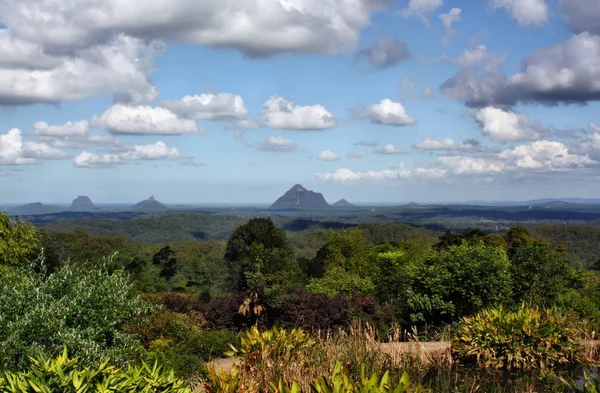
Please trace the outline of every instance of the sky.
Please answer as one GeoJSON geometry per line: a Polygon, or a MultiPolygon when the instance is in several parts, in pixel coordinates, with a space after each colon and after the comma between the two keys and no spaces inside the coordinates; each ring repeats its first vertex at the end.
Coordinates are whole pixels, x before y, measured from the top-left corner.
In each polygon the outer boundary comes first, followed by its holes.
{"type": "Polygon", "coordinates": [[[475,200],[524,200],[549,197],[599,197],[600,185],[600,0],[145,0],[0,0],[0,203],[67,203],[81,194],[98,203],[138,202],[152,195],[165,203],[270,203],[296,183],[323,193],[331,204],[342,197],[357,203],[453,202],[475,200]]]}

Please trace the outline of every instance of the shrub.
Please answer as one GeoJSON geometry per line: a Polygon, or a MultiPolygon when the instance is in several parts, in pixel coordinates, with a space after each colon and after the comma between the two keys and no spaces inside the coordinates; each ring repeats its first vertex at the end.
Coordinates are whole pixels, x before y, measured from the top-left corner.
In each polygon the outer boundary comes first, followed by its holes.
{"type": "Polygon", "coordinates": [[[581,332],[570,317],[566,316],[555,310],[547,309],[528,308],[522,306],[514,312],[507,310],[503,307],[484,311],[472,317],[464,318],[459,324],[452,337],[452,350],[455,357],[463,361],[474,362],[481,366],[492,368],[513,369],[526,369],[535,368],[544,369],[560,365],[567,365],[577,361],[582,348],[581,343],[581,332]]]}
{"type": "Polygon", "coordinates": [[[185,378],[190,378],[197,375],[203,369],[204,363],[216,357],[220,357],[230,350],[230,345],[238,342],[237,336],[225,329],[213,331],[208,331],[206,322],[200,314],[193,312],[186,314],[177,313],[167,310],[160,310],[146,317],[141,323],[128,326],[125,330],[140,337],[143,346],[163,363],[174,369],[178,376],[185,378]]]}
{"type": "Polygon", "coordinates": [[[79,367],[79,359],[68,358],[66,347],[61,355],[50,360],[40,357],[31,359],[31,364],[25,372],[7,373],[0,377],[0,391],[8,393],[31,393],[50,392],[73,393],[112,392],[143,392],[180,393],[190,393],[189,389],[185,387],[183,382],[175,377],[172,371],[167,372],[155,362],[152,367],[144,363],[140,366],[119,369],[111,365],[108,359],[99,365],[83,368],[79,367]]]}
{"type": "Polygon", "coordinates": [[[35,356],[40,353],[49,356],[56,356],[66,345],[84,365],[93,364],[108,356],[121,364],[138,356],[142,348],[135,337],[121,331],[121,327],[151,309],[147,304],[130,296],[131,283],[119,270],[110,275],[105,268],[68,265],[47,276],[43,274],[43,268],[33,265],[29,267],[14,267],[6,270],[0,276],[0,364],[0,370],[18,370],[28,365],[28,356],[35,356]]]}
{"type": "Polygon", "coordinates": [[[199,296],[197,295],[178,293],[157,293],[151,294],[150,293],[141,295],[142,299],[150,303],[163,306],[168,310],[180,313],[187,313],[197,308],[199,303],[199,296]]]}
{"type": "Polygon", "coordinates": [[[256,320],[250,316],[245,316],[239,313],[239,309],[244,301],[244,295],[232,295],[234,296],[212,298],[208,303],[200,305],[198,308],[208,323],[209,328],[214,329],[227,329],[233,331],[243,331],[251,327],[256,320]]]}

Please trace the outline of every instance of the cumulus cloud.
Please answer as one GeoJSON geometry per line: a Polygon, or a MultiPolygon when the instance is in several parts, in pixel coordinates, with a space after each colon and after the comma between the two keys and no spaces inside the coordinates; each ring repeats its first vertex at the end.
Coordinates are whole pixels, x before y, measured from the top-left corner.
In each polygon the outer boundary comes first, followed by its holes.
{"type": "Polygon", "coordinates": [[[446,166],[447,170],[457,175],[476,175],[499,174],[504,170],[504,163],[500,160],[495,158],[491,159],[473,157],[451,156],[447,156],[445,157],[439,157],[439,162],[446,166]]]}
{"type": "Polygon", "coordinates": [[[190,2],[186,0],[158,0],[145,4],[143,11],[137,5],[126,0],[92,0],[68,1],[4,0],[0,6],[0,21],[17,34],[31,41],[44,43],[50,46],[75,47],[101,41],[107,36],[120,32],[139,38],[172,41],[181,41],[210,46],[236,49],[253,57],[285,52],[290,53],[305,52],[335,54],[354,45],[358,39],[361,29],[369,24],[371,14],[384,6],[388,2],[383,0],[294,0],[290,1],[274,0],[259,0],[251,2],[233,1],[224,6],[222,1],[212,0],[190,2]]]}
{"type": "Polygon", "coordinates": [[[420,142],[415,144],[414,148],[418,150],[435,151],[483,151],[487,148],[478,141],[473,139],[468,139],[462,142],[458,143],[453,140],[449,138],[441,140],[437,140],[427,137],[420,142]]]}
{"type": "Polygon", "coordinates": [[[318,173],[314,176],[320,180],[324,181],[341,182],[380,181],[394,181],[414,179],[436,179],[443,178],[446,174],[445,169],[435,168],[418,168],[411,170],[405,169],[403,163],[396,169],[391,169],[379,171],[373,171],[357,172],[347,168],[342,168],[332,173],[318,173]]]}
{"type": "Polygon", "coordinates": [[[123,160],[148,160],[171,159],[177,159],[181,158],[178,149],[174,148],[169,148],[163,141],[159,141],[154,144],[148,145],[135,145],[132,150],[123,153],[119,155],[119,158],[123,160]]]}
{"type": "Polygon", "coordinates": [[[340,156],[328,150],[324,150],[319,153],[317,157],[319,160],[326,161],[336,161],[340,160],[340,156]]]}
{"type": "Polygon", "coordinates": [[[407,7],[401,11],[402,15],[406,18],[411,17],[416,17],[422,20],[424,24],[429,25],[429,14],[435,12],[438,8],[442,6],[444,2],[443,0],[410,0],[407,7]]]}
{"type": "Polygon", "coordinates": [[[290,130],[323,130],[332,128],[336,126],[335,120],[332,114],[321,105],[305,106],[301,106],[295,105],[293,101],[282,98],[283,97],[273,96],[266,102],[263,105],[260,118],[260,122],[267,127],[290,130]]]}
{"type": "Polygon", "coordinates": [[[363,157],[362,156],[359,152],[351,152],[347,154],[347,158],[359,159],[363,157]]]}
{"type": "Polygon", "coordinates": [[[504,151],[497,156],[506,161],[506,165],[512,169],[538,170],[551,171],[558,171],[571,168],[578,168],[598,164],[587,155],[570,154],[568,147],[562,143],[554,141],[541,140],[526,145],[522,145],[504,151]]]}
{"type": "Polygon", "coordinates": [[[97,127],[101,127],[115,134],[138,135],[178,135],[192,133],[203,133],[204,131],[197,126],[194,120],[178,118],[176,114],[169,110],[161,107],[141,106],[132,106],[120,104],[115,104],[109,108],[99,117],[95,116],[92,121],[92,124],[97,127]]]}
{"type": "Polygon", "coordinates": [[[286,139],[282,137],[269,137],[262,145],[258,146],[259,151],[260,150],[274,152],[291,152],[297,150],[298,148],[297,144],[290,140],[286,139]]]}
{"type": "Polygon", "coordinates": [[[160,105],[181,116],[192,119],[211,120],[236,120],[240,122],[243,127],[251,124],[248,111],[241,96],[228,93],[224,93],[216,94],[208,93],[197,95],[188,95],[179,100],[163,101],[160,105]]]}
{"type": "Polygon", "coordinates": [[[357,53],[356,58],[367,61],[375,68],[389,68],[409,58],[410,56],[408,46],[403,42],[396,38],[387,36],[379,36],[371,45],[357,53]]]}
{"type": "Polygon", "coordinates": [[[461,16],[462,10],[459,8],[453,7],[449,12],[444,14],[440,14],[439,17],[444,27],[445,32],[444,39],[447,43],[457,32],[452,28],[453,24],[461,20],[461,16]]]}
{"type": "Polygon", "coordinates": [[[519,102],[529,103],[534,102],[550,105],[579,103],[600,100],[600,67],[596,66],[600,60],[600,36],[594,36],[587,33],[582,33],[551,47],[537,50],[522,61],[520,72],[510,76],[499,72],[488,72],[481,74],[472,69],[464,69],[443,84],[442,88],[448,96],[473,107],[492,106],[510,107],[519,102]]]}
{"type": "Polygon", "coordinates": [[[520,25],[530,27],[539,27],[547,22],[549,14],[549,8],[545,1],[546,0],[494,0],[493,5],[496,8],[502,8],[506,10],[520,25]]]}
{"type": "Polygon", "coordinates": [[[60,150],[56,148],[52,147],[45,143],[37,142],[25,142],[23,148],[22,156],[26,158],[39,159],[47,159],[51,160],[56,159],[63,159],[69,156],[60,150]]]}
{"type": "Polygon", "coordinates": [[[66,137],[71,136],[83,136],[88,134],[89,129],[89,125],[88,121],[68,122],[63,125],[50,125],[46,122],[42,121],[39,121],[34,124],[35,133],[38,135],[43,136],[66,137]]]}
{"type": "Polygon", "coordinates": [[[417,120],[407,114],[406,110],[401,102],[394,102],[388,98],[381,100],[380,104],[373,104],[359,111],[359,117],[365,118],[369,119],[372,123],[394,126],[406,126],[416,124],[417,120]]]}
{"type": "Polygon", "coordinates": [[[474,111],[474,117],[480,125],[484,134],[494,140],[499,141],[523,141],[540,139],[546,130],[539,122],[531,121],[525,114],[520,114],[494,107],[488,107],[474,111]]]}
{"type": "MultiPolygon", "coordinates": [[[[155,43],[149,43],[123,35],[119,35],[108,42],[87,48],[69,50],[67,54],[45,55],[41,57],[41,66],[38,65],[38,55],[42,52],[46,53],[45,48],[35,43],[36,49],[21,54],[20,64],[3,64],[0,59],[0,105],[18,105],[38,103],[55,103],[63,101],[75,101],[84,99],[98,93],[113,92],[117,100],[136,103],[145,103],[153,101],[158,95],[155,87],[150,83],[148,76],[151,71],[150,63],[152,63],[159,46],[155,43]]],[[[15,41],[11,41],[12,47],[0,49],[0,53],[5,52],[13,53],[20,50],[15,41]]],[[[0,47],[7,44],[0,39],[0,47]]],[[[19,4],[16,8],[27,8],[19,4]]]]}
{"type": "Polygon", "coordinates": [[[38,161],[34,158],[25,156],[25,147],[22,138],[21,131],[18,129],[11,129],[5,134],[0,134],[0,165],[15,165],[32,164],[38,161]]]}
{"type": "Polygon", "coordinates": [[[559,0],[559,8],[563,15],[564,16],[566,25],[575,33],[587,32],[598,35],[600,34],[600,3],[596,0],[559,0]]]}
{"type": "Polygon", "coordinates": [[[113,154],[96,155],[87,151],[83,151],[74,158],[73,162],[76,167],[85,168],[104,168],[111,167],[121,162],[118,156],[113,154]]]}
{"type": "Polygon", "coordinates": [[[392,144],[388,144],[379,149],[374,150],[374,153],[378,154],[387,155],[392,155],[405,154],[409,153],[405,150],[396,147],[392,144]]]}
{"type": "Polygon", "coordinates": [[[482,67],[489,72],[492,72],[496,70],[503,64],[507,57],[507,55],[498,56],[488,51],[487,47],[484,45],[478,45],[471,49],[468,49],[459,55],[454,57],[448,56],[443,56],[440,60],[456,64],[462,68],[473,68],[482,67]]]}

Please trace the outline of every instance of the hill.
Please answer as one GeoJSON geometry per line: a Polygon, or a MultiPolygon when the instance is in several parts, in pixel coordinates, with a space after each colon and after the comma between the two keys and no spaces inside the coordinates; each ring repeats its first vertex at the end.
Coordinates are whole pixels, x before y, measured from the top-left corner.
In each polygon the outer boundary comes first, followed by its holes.
{"type": "Polygon", "coordinates": [[[133,206],[133,209],[139,211],[162,211],[167,210],[167,206],[164,204],[156,200],[154,196],[152,196],[148,199],[140,202],[133,206]]]}
{"type": "Polygon", "coordinates": [[[65,210],[58,206],[52,205],[46,205],[39,203],[32,203],[16,207],[8,211],[9,215],[15,216],[19,216],[38,215],[56,213],[65,210]]]}
{"type": "Polygon", "coordinates": [[[349,202],[345,199],[342,199],[332,205],[334,207],[340,207],[344,208],[355,207],[355,205],[349,202]]]}
{"type": "Polygon", "coordinates": [[[326,201],[321,193],[317,193],[306,189],[302,185],[296,184],[274,203],[270,208],[273,209],[284,209],[297,208],[301,209],[306,208],[329,208],[330,206],[326,201]]]}
{"type": "Polygon", "coordinates": [[[78,196],[77,198],[72,201],[71,208],[72,211],[92,211],[99,210],[94,204],[89,197],[85,196],[78,196]]]}

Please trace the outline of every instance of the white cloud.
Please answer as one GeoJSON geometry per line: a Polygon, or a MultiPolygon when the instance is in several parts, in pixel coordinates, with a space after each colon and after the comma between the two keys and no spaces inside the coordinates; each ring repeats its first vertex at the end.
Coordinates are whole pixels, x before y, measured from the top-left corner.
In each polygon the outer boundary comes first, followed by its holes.
{"type": "Polygon", "coordinates": [[[63,159],[69,156],[60,150],[45,143],[37,142],[25,142],[22,154],[24,158],[41,159],[63,159]]]}
{"type": "Polygon", "coordinates": [[[463,68],[471,68],[481,66],[486,70],[491,72],[496,70],[503,64],[507,57],[507,55],[499,56],[489,52],[485,45],[478,45],[472,49],[468,49],[466,50],[458,56],[454,57],[444,56],[442,60],[451,62],[463,68]]]}
{"type": "Polygon", "coordinates": [[[441,140],[436,140],[428,137],[423,140],[414,146],[417,149],[421,150],[444,151],[481,151],[486,149],[479,141],[470,139],[464,141],[460,143],[455,142],[454,140],[449,138],[441,140]]]}
{"type": "MultiPolygon", "coordinates": [[[[38,48],[29,60],[32,68],[14,67],[0,67],[0,104],[9,105],[16,105],[38,103],[51,103],[82,100],[98,93],[112,92],[118,100],[135,103],[145,103],[153,101],[158,95],[155,87],[149,82],[148,75],[151,71],[150,65],[158,49],[157,44],[144,42],[124,35],[119,35],[107,43],[82,49],[73,49],[69,55],[56,55],[53,67],[38,67],[36,53],[45,49],[38,48]]],[[[16,8],[27,8],[20,5],[16,8]]]]}
{"type": "Polygon", "coordinates": [[[403,105],[399,102],[394,102],[387,98],[384,99],[378,104],[371,105],[364,109],[359,115],[361,117],[370,119],[372,123],[395,126],[404,126],[416,124],[417,120],[408,115],[403,105]]]}
{"type": "Polygon", "coordinates": [[[314,176],[320,180],[324,181],[343,182],[378,181],[394,181],[416,179],[439,179],[445,177],[446,173],[445,169],[433,168],[418,168],[411,170],[405,169],[403,163],[396,169],[377,171],[356,172],[346,168],[342,168],[332,173],[318,173],[314,176]]]}
{"type": "Polygon", "coordinates": [[[448,13],[440,14],[439,17],[444,27],[445,31],[445,35],[444,37],[446,41],[450,40],[456,33],[456,31],[452,29],[452,25],[457,22],[461,20],[461,16],[462,10],[456,7],[451,9],[448,13]]]}
{"type": "Polygon", "coordinates": [[[73,162],[76,167],[87,168],[102,168],[111,167],[121,162],[117,155],[110,154],[98,155],[85,151],[83,151],[74,158],[73,162]]]}
{"type": "Polygon", "coordinates": [[[109,108],[99,117],[95,116],[92,121],[92,125],[104,128],[115,134],[138,135],[178,135],[192,133],[203,133],[203,130],[198,127],[194,120],[178,118],[176,114],[167,109],[159,107],[143,106],[132,106],[120,104],[115,104],[109,108]]]}
{"type": "Polygon", "coordinates": [[[369,25],[371,14],[384,6],[386,2],[378,0],[282,0],[230,1],[225,6],[221,0],[155,0],[144,4],[144,8],[127,0],[80,0],[76,1],[60,0],[49,1],[29,0],[4,0],[0,6],[1,21],[17,34],[31,41],[45,43],[51,46],[75,47],[98,41],[117,32],[123,32],[133,36],[171,41],[181,41],[210,46],[238,49],[249,56],[261,56],[284,52],[291,53],[306,52],[336,54],[343,50],[354,46],[359,37],[361,29],[369,25]]]}
{"type": "Polygon", "coordinates": [[[497,174],[502,173],[505,167],[503,162],[498,159],[475,158],[471,157],[451,156],[439,157],[438,160],[447,167],[448,170],[458,175],[474,175],[497,174]]]}
{"type": "Polygon", "coordinates": [[[374,153],[378,154],[389,155],[407,154],[407,151],[396,147],[392,144],[388,144],[377,150],[374,150],[374,153]]]}
{"type": "Polygon", "coordinates": [[[593,122],[590,122],[589,125],[589,129],[594,132],[600,132],[600,126],[593,122]]]}
{"type": "Polygon", "coordinates": [[[492,139],[498,141],[523,141],[540,139],[545,130],[543,126],[538,122],[534,122],[528,119],[526,115],[516,113],[493,107],[488,107],[474,111],[474,118],[480,123],[483,133],[492,139]]]}
{"type": "Polygon", "coordinates": [[[416,17],[420,19],[427,25],[429,25],[429,21],[428,16],[444,4],[444,0],[410,0],[407,8],[402,10],[402,14],[405,18],[412,17],[416,17]]]}
{"type": "Polygon", "coordinates": [[[498,157],[506,161],[506,165],[514,169],[557,171],[570,168],[578,168],[596,164],[589,156],[570,153],[568,148],[562,143],[554,141],[541,140],[506,150],[499,154],[498,157]]]}
{"type": "Polygon", "coordinates": [[[88,134],[89,129],[89,125],[88,121],[68,122],[63,125],[50,125],[46,122],[42,121],[39,121],[34,124],[35,131],[37,135],[44,136],[66,137],[71,136],[83,136],[88,134]]]}
{"type": "Polygon", "coordinates": [[[119,158],[123,160],[148,160],[171,159],[177,159],[181,158],[178,149],[174,148],[169,148],[163,141],[159,141],[151,145],[135,145],[132,150],[123,153],[119,155],[119,158]]]}
{"type": "Polygon", "coordinates": [[[298,147],[297,144],[290,140],[286,139],[282,137],[269,137],[263,144],[258,147],[259,150],[275,152],[291,152],[297,150],[298,147]]]}
{"type": "Polygon", "coordinates": [[[14,165],[31,164],[36,163],[36,160],[32,158],[24,157],[24,146],[20,129],[11,129],[5,134],[0,134],[0,165],[14,165]]]}
{"type": "Polygon", "coordinates": [[[362,158],[362,155],[358,152],[350,152],[349,154],[348,152],[347,158],[351,158],[356,159],[362,158]]]}
{"type": "MultiPolygon", "coordinates": [[[[249,113],[241,96],[228,93],[223,93],[217,94],[207,93],[198,95],[188,95],[179,100],[167,101],[163,101],[160,105],[166,108],[177,114],[191,119],[214,120],[228,120],[249,121],[249,113]]],[[[241,123],[245,125],[251,123],[241,123]]]]}
{"type": "Polygon", "coordinates": [[[293,101],[289,101],[277,96],[273,96],[267,101],[263,105],[261,113],[260,122],[267,127],[291,130],[323,130],[332,128],[336,126],[335,120],[332,114],[321,105],[305,106],[296,106],[293,101]]]}
{"type": "Polygon", "coordinates": [[[320,152],[317,157],[319,160],[326,161],[337,161],[340,159],[339,155],[336,154],[328,150],[324,150],[320,152]]]}
{"type": "Polygon", "coordinates": [[[495,8],[504,8],[520,25],[530,27],[539,27],[547,22],[549,14],[549,8],[545,1],[546,0],[494,0],[493,4],[495,8]]]}

